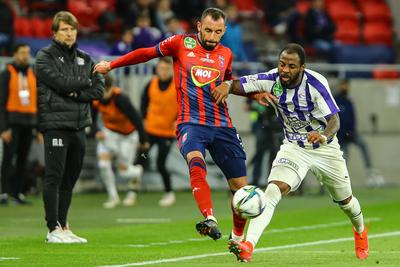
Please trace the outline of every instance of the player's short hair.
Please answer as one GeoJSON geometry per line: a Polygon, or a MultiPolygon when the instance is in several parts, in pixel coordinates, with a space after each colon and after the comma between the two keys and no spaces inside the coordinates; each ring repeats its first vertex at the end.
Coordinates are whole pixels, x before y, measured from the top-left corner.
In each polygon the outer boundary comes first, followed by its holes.
{"type": "Polygon", "coordinates": [[[18,52],[20,48],[24,47],[28,47],[30,46],[26,43],[19,43],[13,46],[13,52],[14,54],[18,52]]]}
{"type": "Polygon", "coordinates": [[[172,58],[170,57],[162,57],[159,59],[159,63],[162,62],[169,64],[172,64],[173,62],[172,58]]]}
{"type": "Polygon", "coordinates": [[[221,9],[213,7],[211,7],[204,10],[201,16],[201,21],[203,21],[205,17],[210,16],[215,21],[220,19],[221,17],[226,23],[226,14],[221,9]]]}
{"type": "Polygon", "coordinates": [[[283,52],[290,54],[296,53],[299,56],[300,60],[300,65],[303,65],[305,62],[306,57],[305,54],[304,48],[300,45],[296,43],[289,43],[283,48],[279,54],[279,58],[283,52]]]}
{"type": "Polygon", "coordinates": [[[72,26],[73,28],[78,29],[79,25],[77,18],[71,13],[67,11],[61,11],[57,13],[56,13],[54,17],[53,18],[52,26],[51,28],[54,33],[58,31],[59,27],[61,21],[67,24],[72,26]]]}

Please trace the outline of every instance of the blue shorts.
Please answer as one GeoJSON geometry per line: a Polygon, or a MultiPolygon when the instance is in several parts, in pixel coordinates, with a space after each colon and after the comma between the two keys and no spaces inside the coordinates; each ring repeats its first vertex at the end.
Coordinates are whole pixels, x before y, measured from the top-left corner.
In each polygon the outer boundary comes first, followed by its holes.
{"type": "Polygon", "coordinates": [[[179,124],[177,133],[178,137],[178,145],[181,153],[186,161],[187,153],[194,151],[200,151],[203,155],[204,158],[206,154],[206,149],[208,150],[215,163],[221,170],[227,179],[246,176],[246,164],[245,166],[246,155],[244,151],[241,139],[235,128],[219,127],[215,127],[192,124],[179,124]]]}

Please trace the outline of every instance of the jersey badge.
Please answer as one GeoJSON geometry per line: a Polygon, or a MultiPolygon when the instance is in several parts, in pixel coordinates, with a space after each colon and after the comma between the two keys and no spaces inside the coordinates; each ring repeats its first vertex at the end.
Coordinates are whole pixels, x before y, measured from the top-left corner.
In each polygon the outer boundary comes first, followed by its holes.
{"type": "Polygon", "coordinates": [[[191,76],[193,81],[196,86],[201,87],[210,83],[216,80],[220,75],[220,71],[217,69],[210,68],[201,66],[192,66],[191,71],[191,76]]]}
{"type": "Polygon", "coordinates": [[[273,94],[278,97],[280,97],[283,93],[283,88],[281,84],[279,83],[281,82],[275,82],[274,86],[273,87],[273,94]]]}
{"type": "Polygon", "coordinates": [[[196,41],[191,37],[186,37],[184,40],[184,46],[189,49],[194,49],[196,46],[196,41]]]}

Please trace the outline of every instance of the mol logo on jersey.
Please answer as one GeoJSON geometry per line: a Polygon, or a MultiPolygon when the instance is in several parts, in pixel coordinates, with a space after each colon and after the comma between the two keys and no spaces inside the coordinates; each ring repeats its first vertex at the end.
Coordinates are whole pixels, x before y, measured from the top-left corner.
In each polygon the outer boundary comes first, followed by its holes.
{"type": "Polygon", "coordinates": [[[201,66],[192,66],[191,71],[192,80],[196,86],[201,87],[210,83],[216,80],[220,75],[220,71],[217,69],[210,68],[201,66]]]}

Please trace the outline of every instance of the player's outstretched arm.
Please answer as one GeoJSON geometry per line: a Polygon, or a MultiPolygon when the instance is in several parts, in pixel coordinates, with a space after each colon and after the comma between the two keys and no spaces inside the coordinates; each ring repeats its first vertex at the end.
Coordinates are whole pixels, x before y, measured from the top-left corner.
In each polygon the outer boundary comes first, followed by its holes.
{"type": "Polygon", "coordinates": [[[222,84],[218,86],[212,91],[212,95],[217,104],[221,103],[225,103],[227,98],[229,94],[233,94],[247,97],[257,101],[260,105],[269,106],[269,103],[273,103],[277,101],[277,98],[269,92],[261,92],[257,93],[257,92],[246,93],[241,86],[240,80],[235,80],[233,81],[226,81],[222,83],[222,84]]]}
{"type": "Polygon", "coordinates": [[[133,51],[120,57],[115,60],[110,62],[108,61],[102,61],[95,65],[94,72],[98,72],[102,74],[106,74],[107,73],[111,70],[117,68],[130,65],[134,65],[140,63],[146,62],[152,59],[160,56],[158,52],[157,51],[156,47],[151,47],[147,48],[140,48],[133,51]]]}

